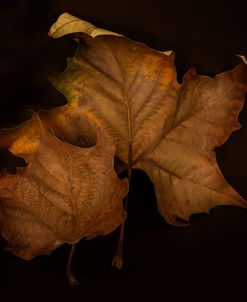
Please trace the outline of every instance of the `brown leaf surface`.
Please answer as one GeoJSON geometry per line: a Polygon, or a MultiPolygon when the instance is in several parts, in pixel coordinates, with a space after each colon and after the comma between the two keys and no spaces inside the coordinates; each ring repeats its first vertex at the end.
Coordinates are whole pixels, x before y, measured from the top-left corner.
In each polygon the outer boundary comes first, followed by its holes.
{"type": "Polygon", "coordinates": [[[115,150],[114,145],[99,131],[96,145],[90,148],[80,148],[58,140],[54,135],[46,130],[33,119],[33,125],[36,130],[36,134],[23,136],[12,145],[11,150],[14,154],[24,157],[29,164],[27,168],[19,169],[17,175],[6,175],[0,179],[0,227],[1,233],[8,241],[8,250],[25,259],[30,259],[36,255],[50,253],[58,243],[75,243],[85,236],[92,237],[109,233],[125,220],[126,215],[123,209],[122,200],[127,193],[128,187],[127,182],[119,180],[113,168],[113,161],[115,150]]]}
{"type": "MultiPolygon", "coordinates": [[[[237,117],[242,107],[247,86],[247,70],[246,65],[242,63],[232,70],[218,75],[214,78],[198,75],[192,69],[185,77],[182,85],[177,84],[176,71],[173,60],[174,54],[168,56],[122,37],[104,36],[99,36],[94,39],[85,35],[77,36],[80,42],[75,56],[69,60],[68,69],[62,74],[49,76],[54,85],[63,92],[69,101],[67,108],[71,110],[67,115],[66,125],[73,127],[73,133],[84,133],[80,123],[73,122],[79,120],[79,116],[86,116],[112,137],[117,147],[118,158],[133,168],[140,168],[147,172],[154,184],[160,213],[164,216],[169,223],[179,225],[177,217],[187,221],[192,213],[206,212],[218,205],[236,205],[246,207],[246,203],[231,187],[224,178],[216,162],[214,148],[223,144],[234,130],[239,128],[237,117]]],[[[63,126],[63,133],[68,141],[76,142],[63,126]]]]}
{"type": "MultiPolygon", "coordinates": [[[[110,232],[125,218],[120,200],[126,193],[126,185],[116,178],[112,168],[114,149],[111,144],[115,145],[117,161],[121,162],[120,171],[123,167],[143,169],[154,183],[159,211],[169,223],[179,225],[178,218],[188,220],[191,214],[205,212],[218,205],[233,205],[246,207],[246,203],[224,178],[216,162],[214,148],[223,144],[234,130],[239,128],[237,117],[243,105],[245,93],[247,89],[247,67],[243,62],[232,70],[210,77],[198,75],[192,70],[187,73],[181,85],[177,81],[173,53],[161,53],[124,37],[114,36],[107,32],[93,33],[84,21],[65,15],[49,32],[54,38],[76,31],[83,31],[97,37],[93,38],[83,33],[74,35],[79,42],[77,51],[74,57],[68,60],[68,69],[63,73],[49,76],[54,85],[68,98],[68,105],[39,113],[41,121],[62,140],[78,146],[91,147],[98,141],[95,147],[80,149],[57,140],[49,134],[36,137],[37,127],[32,120],[15,129],[0,131],[0,146],[10,147],[12,151],[24,146],[30,151],[31,160],[29,167],[15,176],[7,176],[1,180],[1,186],[9,186],[8,194],[17,194],[25,195],[22,187],[27,174],[36,175],[41,181],[40,186],[47,182],[41,170],[33,170],[31,165],[36,165],[36,158],[45,156],[44,148],[53,150],[53,155],[42,164],[45,171],[49,171],[51,163],[65,159],[66,150],[72,149],[87,155],[78,156],[76,163],[73,157],[67,161],[70,165],[79,169],[80,173],[73,170],[74,176],[78,182],[87,179],[83,185],[88,188],[84,196],[84,201],[91,195],[90,190],[100,191],[94,202],[86,203],[89,208],[83,208],[78,215],[78,219],[87,217],[87,211],[96,211],[100,216],[108,208],[106,215],[112,223],[110,227],[102,233],[110,232]],[[94,165],[88,165],[92,160],[103,168],[96,170],[94,165]],[[116,221],[112,222],[115,211],[120,216],[116,221]],[[97,173],[97,180],[93,181],[93,173],[97,173]],[[49,136],[49,144],[44,143],[49,136]],[[11,191],[15,187],[20,189],[11,191]]],[[[74,242],[83,236],[88,236],[98,234],[93,225],[76,229],[72,222],[63,235],[57,225],[55,229],[59,236],[46,234],[45,238],[52,238],[43,245],[43,250],[50,250],[56,240],[74,242]]],[[[6,190],[0,189],[2,225],[10,225],[11,214],[4,214],[13,197],[2,197],[6,190]]],[[[18,226],[14,224],[9,232],[9,242],[13,241],[16,247],[22,241],[15,243],[18,226]]],[[[39,192],[36,198],[28,199],[27,216],[40,199],[39,192]]],[[[32,244],[31,236],[24,240],[24,233],[22,233],[26,254],[32,244]]],[[[50,231],[51,214],[45,216],[46,232],[50,231]]],[[[63,180],[61,187],[71,191],[70,183],[63,180]]],[[[56,183],[48,183],[49,190],[56,190],[56,183]]],[[[72,190],[80,190],[77,183],[72,190]]],[[[75,219],[71,213],[66,219],[75,219]]],[[[16,219],[23,216],[16,212],[16,219]]],[[[60,201],[56,200],[59,211],[60,201]]],[[[67,174],[72,172],[66,168],[67,174]]],[[[68,204],[66,200],[60,204],[68,204]]],[[[37,253],[39,246],[32,255],[37,253]]],[[[59,173],[59,177],[66,174],[59,173]]],[[[12,207],[19,211],[19,207],[12,207]]],[[[22,199],[18,196],[18,202],[22,199]]],[[[66,225],[66,221],[61,224],[66,225]]]]}

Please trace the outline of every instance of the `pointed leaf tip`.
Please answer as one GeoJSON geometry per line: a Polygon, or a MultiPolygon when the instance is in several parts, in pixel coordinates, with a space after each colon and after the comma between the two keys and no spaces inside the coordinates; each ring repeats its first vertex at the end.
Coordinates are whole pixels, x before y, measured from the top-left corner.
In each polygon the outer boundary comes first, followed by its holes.
{"type": "Polygon", "coordinates": [[[247,60],[245,56],[243,55],[236,55],[244,62],[247,66],[247,60]]]}

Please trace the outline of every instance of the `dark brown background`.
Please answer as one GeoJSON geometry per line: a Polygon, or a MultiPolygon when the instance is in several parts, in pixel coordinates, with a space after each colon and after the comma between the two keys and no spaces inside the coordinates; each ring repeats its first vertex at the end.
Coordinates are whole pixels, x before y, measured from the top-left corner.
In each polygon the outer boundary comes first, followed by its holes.
{"type": "MultiPolygon", "coordinates": [[[[197,215],[191,217],[191,226],[187,228],[177,228],[167,225],[156,210],[154,193],[152,185],[144,173],[136,172],[133,181],[126,232],[125,253],[125,269],[119,273],[110,267],[115,248],[117,233],[90,241],[82,241],[77,247],[74,265],[81,284],[72,290],[68,285],[65,276],[65,266],[69,248],[65,245],[50,257],[41,256],[29,262],[24,261],[0,251],[0,301],[101,301],[178,301],[182,299],[192,301],[213,301],[217,300],[245,301],[247,294],[247,211],[232,207],[219,207],[212,210],[210,215],[197,215]]],[[[179,79],[192,65],[200,73],[211,75],[229,69],[239,62],[234,54],[247,54],[246,1],[202,1],[132,0],[110,1],[88,0],[46,1],[25,0],[21,1],[0,1],[0,127],[8,127],[17,125],[30,117],[29,109],[37,110],[50,108],[66,103],[65,98],[54,89],[46,79],[45,74],[47,70],[62,71],[66,65],[66,57],[73,54],[75,44],[67,37],[57,40],[53,40],[47,36],[48,30],[60,14],[66,11],[91,22],[98,26],[118,32],[160,50],[174,49],[176,53],[176,61],[179,79]]],[[[243,197],[247,199],[247,107],[245,106],[240,116],[243,127],[230,138],[217,152],[219,164],[226,178],[243,197]]],[[[12,159],[6,158],[5,150],[0,150],[0,167],[13,165],[12,159]]]]}

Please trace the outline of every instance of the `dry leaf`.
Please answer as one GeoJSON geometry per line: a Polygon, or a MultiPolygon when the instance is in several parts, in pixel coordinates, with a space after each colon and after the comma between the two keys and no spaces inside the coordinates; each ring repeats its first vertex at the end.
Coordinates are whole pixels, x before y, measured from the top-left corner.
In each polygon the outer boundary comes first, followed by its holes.
{"type": "MultiPolygon", "coordinates": [[[[120,207],[119,201],[126,193],[126,185],[121,184],[122,188],[117,195],[109,199],[109,194],[104,191],[105,184],[114,186],[121,183],[113,174],[112,165],[113,152],[109,145],[113,144],[116,148],[116,157],[123,167],[130,169],[142,169],[147,173],[154,184],[160,213],[171,224],[180,225],[179,219],[188,220],[191,214],[205,212],[218,205],[233,205],[246,207],[246,203],[226,181],[217,165],[214,148],[223,144],[234,130],[239,128],[237,117],[242,107],[247,86],[247,68],[244,62],[230,71],[219,74],[214,78],[198,75],[192,70],[187,73],[181,85],[177,82],[173,53],[164,53],[151,49],[144,45],[120,36],[115,36],[108,32],[95,33],[95,27],[68,14],[64,14],[50,30],[50,35],[56,38],[68,33],[78,32],[74,35],[79,42],[75,56],[68,60],[68,69],[63,73],[48,76],[53,83],[68,98],[68,105],[38,114],[43,124],[50,129],[62,140],[78,146],[90,147],[95,144],[99,128],[101,134],[96,146],[88,149],[80,149],[56,140],[60,147],[54,147],[53,143],[49,144],[51,149],[56,148],[53,157],[62,156],[60,149],[68,148],[90,153],[82,163],[76,163],[71,159],[70,164],[79,167],[81,175],[86,172],[89,178],[84,184],[92,189],[102,190],[101,196],[97,195],[94,210],[101,214],[102,205],[108,205],[106,200],[111,200],[112,207],[120,207]],[[91,172],[84,168],[91,157],[103,167],[98,177],[98,184],[90,183],[91,172]],[[93,148],[102,148],[100,155],[95,158],[93,148]],[[101,143],[101,136],[106,138],[105,145],[101,143]]],[[[30,164],[36,164],[36,156],[45,157],[43,142],[50,134],[40,136],[37,150],[35,139],[37,126],[32,120],[17,128],[0,132],[1,145],[6,147],[25,146],[32,149],[33,158],[25,173],[34,173],[30,164]]],[[[55,239],[73,242],[93,231],[90,226],[87,231],[81,229],[80,235],[71,234],[73,240],[59,236],[55,239]]],[[[1,182],[13,188],[12,179],[26,179],[19,175],[6,177],[1,182]]],[[[45,170],[49,169],[49,164],[53,163],[52,157],[44,165],[45,170]]],[[[43,186],[42,174],[37,169],[37,176],[42,180],[39,185],[43,186]]],[[[30,209],[34,206],[32,197],[27,202],[30,209]]],[[[114,223],[116,227],[123,219],[123,214],[119,214],[121,218],[114,223]]],[[[9,222],[4,213],[2,224],[9,222]]],[[[3,210],[6,204],[5,198],[1,203],[3,210]]],[[[19,226],[14,226],[12,232],[16,231],[19,226]]],[[[79,214],[85,217],[84,209],[79,214]]],[[[49,184],[49,188],[53,190],[53,184],[49,184]]],[[[10,195],[16,193],[10,189],[10,195]]],[[[87,203],[90,208],[93,203],[87,203]]],[[[111,215],[108,211],[109,220],[111,215]]],[[[14,239],[14,234],[10,240],[14,239]]]]}
{"type": "Polygon", "coordinates": [[[0,221],[1,233],[7,240],[9,244],[7,250],[25,259],[30,259],[36,255],[49,253],[59,244],[67,242],[74,243],[78,241],[83,237],[92,237],[109,233],[124,221],[126,215],[123,209],[122,200],[127,193],[128,187],[126,180],[119,180],[113,168],[113,161],[115,149],[110,140],[99,132],[96,146],[89,148],[80,148],[58,140],[54,135],[37,123],[36,117],[33,122],[36,128],[36,135],[22,137],[12,145],[11,150],[15,155],[21,156],[29,163],[28,167],[18,170],[18,175],[6,175],[0,179],[0,221]]]}
{"type": "Polygon", "coordinates": [[[192,213],[208,212],[215,205],[237,205],[246,207],[246,203],[228,184],[220,171],[215,158],[214,148],[223,144],[232,132],[240,127],[236,117],[242,108],[247,85],[247,69],[245,64],[241,64],[232,70],[218,75],[214,78],[197,75],[192,69],[185,77],[182,85],[177,84],[176,71],[173,60],[174,54],[164,55],[145,46],[122,37],[107,36],[103,35],[93,38],[83,34],[77,37],[80,42],[75,56],[69,60],[67,70],[59,75],[49,76],[53,83],[69,100],[67,107],[66,124],[61,131],[68,141],[76,143],[75,134],[84,134],[84,123],[77,122],[81,116],[86,116],[112,137],[117,147],[118,158],[132,168],[140,168],[147,172],[154,184],[160,212],[170,224],[179,224],[177,218],[188,220],[192,213]],[[67,131],[68,125],[73,128],[73,137],[67,131]]]}

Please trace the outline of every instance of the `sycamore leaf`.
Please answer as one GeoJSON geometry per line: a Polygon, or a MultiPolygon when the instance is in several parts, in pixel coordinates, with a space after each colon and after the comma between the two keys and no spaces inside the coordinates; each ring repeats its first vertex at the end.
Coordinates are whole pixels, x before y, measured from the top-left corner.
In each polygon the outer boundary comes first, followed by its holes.
{"type": "Polygon", "coordinates": [[[25,259],[30,259],[36,255],[50,253],[59,243],[75,243],[83,237],[92,237],[109,233],[124,221],[126,215],[122,205],[122,200],[127,193],[128,187],[126,180],[119,180],[113,168],[113,159],[115,151],[114,145],[99,131],[97,137],[97,144],[90,148],[81,148],[58,140],[53,134],[37,123],[36,117],[32,122],[36,130],[35,134],[24,136],[12,144],[11,151],[16,155],[22,156],[29,164],[26,168],[20,169],[16,175],[6,175],[0,178],[0,228],[2,236],[6,238],[8,242],[7,250],[25,259]]]}
{"type": "MultiPolygon", "coordinates": [[[[122,37],[108,36],[104,35],[93,38],[87,35],[76,35],[79,42],[77,51],[74,57],[68,61],[68,68],[63,74],[49,75],[52,82],[67,98],[69,102],[66,108],[66,122],[60,131],[68,141],[76,143],[75,133],[81,136],[84,132],[85,123],[80,123],[80,119],[85,116],[103,130],[111,136],[117,147],[117,157],[131,168],[140,168],[147,172],[154,184],[160,213],[172,224],[178,224],[177,217],[187,221],[192,213],[206,212],[218,205],[236,205],[246,207],[246,203],[231,187],[224,178],[216,162],[214,148],[223,144],[232,132],[240,127],[237,118],[242,107],[247,86],[247,70],[246,65],[242,63],[232,70],[218,75],[214,78],[198,75],[192,69],[185,77],[182,85],[177,84],[176,71],[173,60],[173,53],[168,56],[145,46],[122,37]],[[73,131],[66,131],[73,127],[73,131]]],[[[57,111],[57,117],[61,115],[57,111]]]]}

